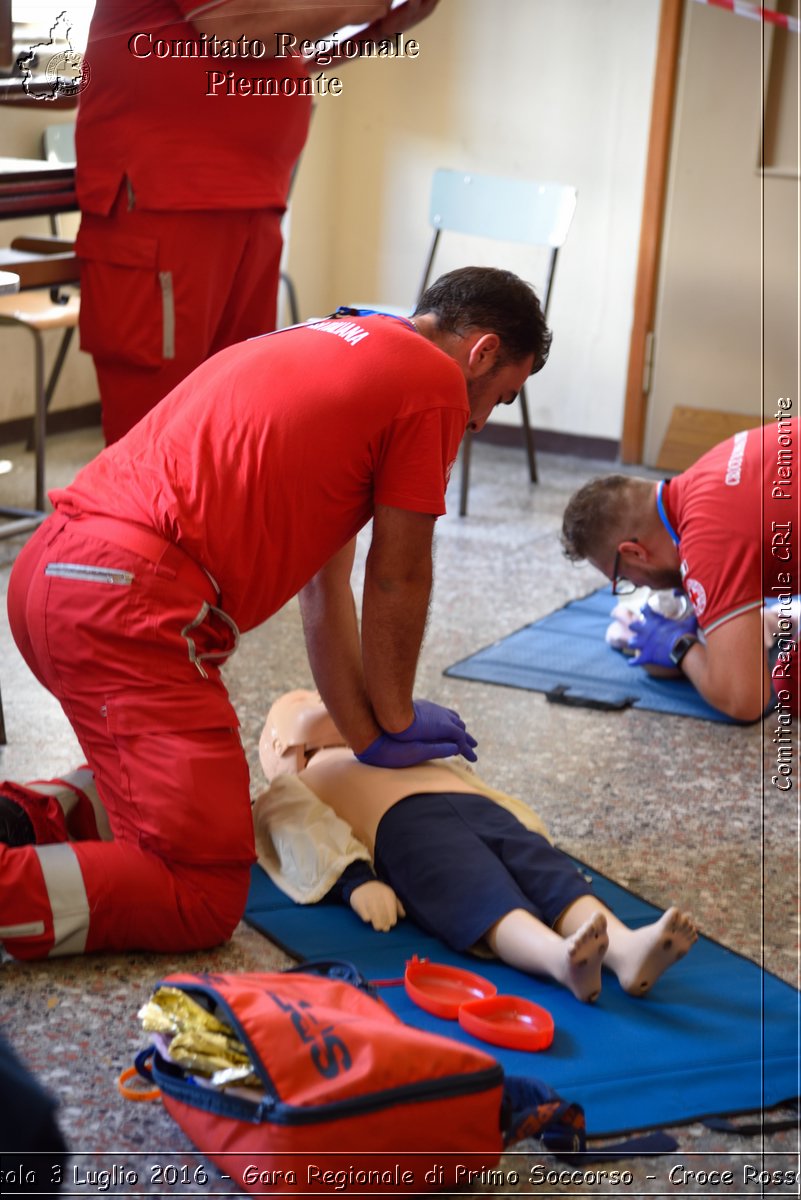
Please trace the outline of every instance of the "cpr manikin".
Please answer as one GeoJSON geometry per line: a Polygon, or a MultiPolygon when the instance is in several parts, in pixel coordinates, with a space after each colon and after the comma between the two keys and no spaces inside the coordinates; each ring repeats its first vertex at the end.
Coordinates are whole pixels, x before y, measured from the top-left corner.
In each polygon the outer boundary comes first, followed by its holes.
{"type": "Polygon", "coordinates": [[[674,907],[649,926],[630,931],[592,892],[591,885],[566,855],[551,845],[536,814],[525,803],[496,791],[452,759],[392,770],[361,765],[343,742],[315,692],[295,690],[280,698],[271,708],[260,743],[260,758],[271,788],[254,803],[256,842],[260,863],[277,884],[299,904],[339,898],[377,930],[391,929],[404,914],[458,951],[486,949],[521,971],[550,976],[570,989],[580,1001],[594,1001],[600,993],[602,965],[610,968],[628,993],[645,994],[664,971],[685,954],[698,936],[692,918],[674,907]]]}

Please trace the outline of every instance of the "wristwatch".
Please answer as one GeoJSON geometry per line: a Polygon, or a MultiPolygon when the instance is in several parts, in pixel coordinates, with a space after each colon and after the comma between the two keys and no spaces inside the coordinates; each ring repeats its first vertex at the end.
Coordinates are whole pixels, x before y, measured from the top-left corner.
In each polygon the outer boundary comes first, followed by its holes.
{"type": "Polygon", "coordinates": [[[680,667],[684,658],[693,645],[697,644],[699,639],[692,634],[686,633],[679,637],[673,645],[669,653],[669,657],[674,666],[680,667]]]}

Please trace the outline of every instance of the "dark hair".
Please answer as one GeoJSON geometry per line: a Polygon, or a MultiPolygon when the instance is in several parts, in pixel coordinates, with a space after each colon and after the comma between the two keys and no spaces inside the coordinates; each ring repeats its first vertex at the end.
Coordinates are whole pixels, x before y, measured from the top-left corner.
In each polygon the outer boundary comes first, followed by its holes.
{"type": "Polygon", "coordinates": [[[437,279],[420,297],[413,315],[433,314],[437,319],[439,328],[445,332],[461,334],[470,329],[480,328],[496,333],[501,340],[503,351],[502,362],[519,362],[530,355],[534,355],[533,375],[544,366],[548,356],[552,336],[546,324],[539,301],[532,287],[510,271],[487,267],[465,267],[450,272],[437,279]]]}

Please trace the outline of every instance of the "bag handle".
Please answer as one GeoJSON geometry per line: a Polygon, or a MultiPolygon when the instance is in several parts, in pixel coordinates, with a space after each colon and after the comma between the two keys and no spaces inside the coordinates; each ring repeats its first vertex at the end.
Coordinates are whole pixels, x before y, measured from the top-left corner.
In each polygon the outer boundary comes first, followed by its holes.
{"type": "Polygon", "coordinates": [[[505,1147],[529,1137],[538,1138],[549,1152],[556,1154],[583,1152],[586,1148],[586,1126],[583,1108],[578,1104],[568,1103],[546,1083],[534,1077],[505,1076],[501,1118],[501,1124],[505,1147]]]}
{"type": "Polygon", "coordinates": [[[155,1047],[151,1045],[136,1056],[134,1065],[123,1070],[117,1079],[117,1087],[122,1096],[129,1100],[141,1102],[161,1099],[161,1089],[157,1087],[145,1088],[141,1086],[135,1087],[128,1086],[128,1081],[134,1078],[143,1078],[152,1084],[153,1080],[152,1071],[147,1064],[153,1055],[155,1047]]]}
{"type": "Polygon", "coordinates": [[[374,987],[352,962],[345,960],[318,958],[311,958],[282,972],[287,974],[294,973],[317,974],[333,980],[345,982],[354,986],[372,996],[377,995],[374,987]]]}

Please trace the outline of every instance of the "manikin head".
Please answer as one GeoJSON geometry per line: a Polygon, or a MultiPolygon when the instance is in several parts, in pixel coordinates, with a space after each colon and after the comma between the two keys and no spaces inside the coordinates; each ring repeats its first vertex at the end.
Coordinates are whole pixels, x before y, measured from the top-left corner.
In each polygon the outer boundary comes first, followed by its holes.
{"type": "Polygon", "coordinates": [[[324,748],[345,746],[345,742],[316,691],[299,689],[285,693],[271,706],[259,743],[259,756],[266,778],[271,781],[281,774],[296,774],[304,769],[315,752],[324,748]]]}

